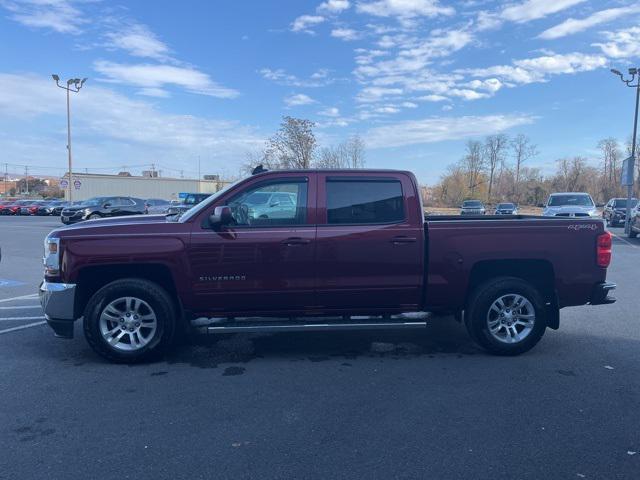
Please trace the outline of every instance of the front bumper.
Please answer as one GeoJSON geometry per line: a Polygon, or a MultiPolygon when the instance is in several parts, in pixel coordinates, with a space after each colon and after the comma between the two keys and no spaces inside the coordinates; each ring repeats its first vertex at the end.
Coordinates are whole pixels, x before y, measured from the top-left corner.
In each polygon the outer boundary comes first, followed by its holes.
{"type": "Polygon", "coordinates": [[[610,282],[603,282],[596,285],[593,290],[589,304],[593,305],[610,304],[615,302],[617,300],[613,297],[608,296],[611,291],[615,290],[617,284],[610,282]]]}
{"type": "Polygon", "coordinates": [[[66,338],[73,338],[73,327],[75,319],[75,304],[76,284],[56,283],[48,282],[44,281],[40,286],[39,291],[39,297],[47,322],[54,332],[57,337],[66,338]]]}

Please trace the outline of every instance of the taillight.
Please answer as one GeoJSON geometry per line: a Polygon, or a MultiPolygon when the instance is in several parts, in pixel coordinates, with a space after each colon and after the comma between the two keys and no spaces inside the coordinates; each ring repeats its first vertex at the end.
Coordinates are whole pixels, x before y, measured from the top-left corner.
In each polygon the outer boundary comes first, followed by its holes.
{"type": "Polygon", "coordinates": [[[597,244],[596,257],[597,265],[604,268],[608,267],[611,261],[612,249],[612,236],[610,232],[605,232],[597,237],[597,244]]]}

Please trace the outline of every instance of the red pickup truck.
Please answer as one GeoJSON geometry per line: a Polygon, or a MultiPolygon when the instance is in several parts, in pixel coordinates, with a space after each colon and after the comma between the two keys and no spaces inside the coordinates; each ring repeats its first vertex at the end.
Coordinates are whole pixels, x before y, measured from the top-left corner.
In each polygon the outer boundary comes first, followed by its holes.
{"type": "Polygon", "coordinates": [[[492,354],[513,355],[530,350],[540,339],[547,328],[558,329],[560,308],[574,305],[611,303],[615,300],[607,295],[616,285],[605,280],[611,257],[611,236],[604,229],[602,220],[516,216],[424,216],[417,181],[411,172],[384,170],[302,170],[263,172],[237,182],[183,214],[171,216],[150,215],[87,221],[51,232],[45,240],[45,276],[39,292],[47,321],[58,337],[73,338],[74,321],[82,316],[85,336],[94,350],[111,361],[132,362],[148,359],[169,348],[175,335],[199,318],[217,319],[206,328],[210,333],[395,328],[423,328],[426,320],[408,312],[450,313],[463,320],[472,338],[492,354]]]}

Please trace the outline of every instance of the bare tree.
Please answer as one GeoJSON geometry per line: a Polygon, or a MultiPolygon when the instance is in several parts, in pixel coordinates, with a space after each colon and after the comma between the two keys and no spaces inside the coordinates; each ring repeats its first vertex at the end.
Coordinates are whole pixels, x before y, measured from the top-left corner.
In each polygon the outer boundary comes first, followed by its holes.
{"type": "Polygon", "coordinates": [[[316,139],[313,131],[314,123],[309,120],[285,116],[282,121],[279,130],[268,140],[263,159],[265,164],[272,167],[295,169],[303,169],[310,168],[313,162],[316,149],[316,139]]]}
{"type": "Polygon", "coordinates": [[[538,153],[536,145],[532,144],[529,138],[523,134],[518,134],[511,140],[510,144],[515,163],[515,174],[513,194],[516,200],[519,201],[520,191],[519,192],[520,180],[520,173],[524,163],[531,158],[537,155],[538,153]]]}
{"type": "Polygon", "coordinates": [[[503,165],[505,152],[508,142],[508,137],[504,134],[497,134],[486,137],[484,147],[485,164],[486,163],[489,175],[489,180],[487,196],[487,200],[491,202],[495,173],[497,167],[503,165]]]}
{"type": "Polygon", "coordinates": [[[355,169],[359,168],[363,168],[365,164],[365,144],[361,137],[357,134],[350,137],[347,141],[345,145],[346,149],[346,154],[348,161],[348,166],[355,169]]]}
{"type": "Polygon", "coordinates": [[[320,168],[361,168],[365,165],[364,154],[364,143],[358,135],[350,137],[347,141],[334,146],[325,147],[320,150],[319,157],[316,162],[316,166],[320,168]]]}
{"type": "Polygon", "coordinates": [[[604,176],[602,186],[602,191],[605,198],[606,198],[616,195],[618,190],[620,169],[619,166],[619,160],[620,154],[618,142],[615,138],[610,137],[600,140],[597,145],[602,154],[603,170],[604,176]]]}
{"type": "Polygon", "coordinates": [[[478,141],[470,140],[466,142],[466,151],[465,155],[461,161],[461,167],[464,172],[468,182],[467,184],[469,193],[473,196],[482,179],[482,173],[485,167],[484,159],[482,153],[482,144],[478,141]]]}

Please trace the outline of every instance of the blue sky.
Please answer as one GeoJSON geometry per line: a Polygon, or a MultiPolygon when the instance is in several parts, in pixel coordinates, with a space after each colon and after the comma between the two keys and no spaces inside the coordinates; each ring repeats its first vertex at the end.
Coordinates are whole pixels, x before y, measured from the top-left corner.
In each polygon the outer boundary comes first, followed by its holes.
{"type": "Polygon", "coordinates": [[[331,145],[357,133],[367,142],[367,166],[410,169],[429,184],[463,154],[464,141],[497,132],[529,134],[541,153],[531,164],[552,172],[557,157],[576,155],[597,158],[596,142],[610,135],[626,141],[631,129],[633,93],[609,72],[609,68],[625,69],[640,62],[640,4],[636,1],[539,0],[491,1],[386,0],[117,2],[93,0],[0,0],[0,163],[31,166],[32,171],[60,176],[66,169],[64,92],[56,88],[49,75],[89,78],[82,92],[72,98],[75,165],[80,169],[108,173],[125,166],[136,172],[154,162],[167,175],[194,175],[200,156],[203,172],[236,175],[248,152],[257,151],[286,114],[315,120],[320,145],[331,145]]]}

